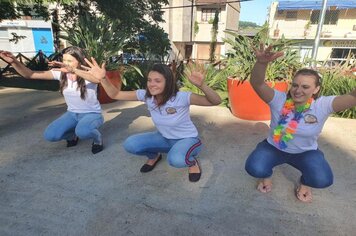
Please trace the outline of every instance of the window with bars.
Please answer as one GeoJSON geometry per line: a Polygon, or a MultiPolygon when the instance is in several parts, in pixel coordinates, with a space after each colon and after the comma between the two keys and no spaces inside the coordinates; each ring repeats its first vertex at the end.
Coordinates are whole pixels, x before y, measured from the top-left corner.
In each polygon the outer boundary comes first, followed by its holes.
{"type": "Polygon", "coordinates": [[[297,11],[287,11],[286,14],[286,19],[297,19],[297,11]]]}
{"type": "Polygon", "coordinates": [[[348,49],[338,48],[334,48],[332,49],[331,58],[333,58],[346,59],[349,55],[350,54],[352,56],[356,56],[356,49],[348,49]]]}
{"type": "MultiPolygon", "coordinates": [[[[324,24],[329,25],[336,25],[339,17],[339,10],[327,10],[325,15],[324,24]]],[[[311,24],[317,24],[319,23],[320,11],[321,10],[313,10],[312,12],[310,22],[311,20],[311,24]]]]}
{"type": "MultiPolygon", "coordinates": [[[[202,10],[201,21],[204,22],[208,22],[214,19],[215,15],[215,13],[217,10],[220,15],[220,9],[214,8],[203,8],[202,10]]],[[[220,17],[219,20],[220,22],[220,17]]]]}

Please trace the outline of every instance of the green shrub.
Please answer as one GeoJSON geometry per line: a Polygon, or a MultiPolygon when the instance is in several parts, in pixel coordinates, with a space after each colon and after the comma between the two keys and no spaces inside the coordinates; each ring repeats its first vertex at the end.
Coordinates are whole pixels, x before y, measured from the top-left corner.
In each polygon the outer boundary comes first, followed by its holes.
{"type": "MultiPolygon", "coordinates": [[[[341,95],[349,93],[354,89],[356,88],[356,78],[351,76],[346,76],[338,73],[338,71],[333,70],[330,70],[322,72],[322,78],[323,78],[321,95],[327,96],[334,95],[341,95]]],[[[354,107],[350,109],[348,109],[334,114],[336,115],[334,116],[346,118],[356,119],[356,108],[354,107]]]]}

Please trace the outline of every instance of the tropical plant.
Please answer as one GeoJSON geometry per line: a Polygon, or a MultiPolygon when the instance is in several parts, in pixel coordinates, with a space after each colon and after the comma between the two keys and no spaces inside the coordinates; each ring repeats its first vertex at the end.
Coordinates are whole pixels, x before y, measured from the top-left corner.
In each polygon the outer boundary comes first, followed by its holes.
{"type": "Polygon", "coordinates": [[[189,64],[185,66],[184,70],[181,76],[181,79],[182,85],[180,89],[183,91],[189,91],[198,94],[203,94],[201,90],[194,85],[189,81],[188,76],[191,72],[192,70],[197,71],[201,71],[205,76],[205,83],[219,94],[223,101],[223,105],[226,105],[227,91],[227,87],[226,82],[225,80],[223,84],[217,77],[218,73],[219,75],[219,70],[214,67],[213,65],[209,64],[202,64],[191,62],[189,64]]]}
{"type": "Polygon", "coordinates": [[[286,39],[283,37],[273,41],[268,35],[268,26],[265,24],[256,35],[252,38],[232,32],[226,32],[234,38],[225,38],[224,42],[232,46],[232,50],[228,51],[227,56],[222,62],[224,68],[222,71],[224,75],[227,74],[231,77],[239,79],[241,81],[249,80],[251,76],[251,72],[256,60],[254,53],[254,48],[259,48],[261,43],[265,45],[273,45],[273,50],[278,51],[284,51],[285,55],[269,64],[266,74],[266,81],[278,81],[284,79],[291,79],[293,74],[302,66],[298,52],[288,47],[301,42],[299,41],[286,39]]]}
{"type": "MultiPolygon", "coordinates": [[[[332,67],[333,68],[328,67],[324,67],[318,68],[322,76],[322,86],[321,95],[326,96],[341,95],[346,94],[352,91],[356,86],[356,76],[352,74],[352,67],[355,66],[355,58],[350,54],[346,59],[344,63],[338,66],[332,67]]],[[[356,107],[349,109],[336,113],[335,116],[346,118],[356,119],[356,107]]]]}
{"type": "Polygon", "coordinates": [[[127,39],[127,37],[125,33],[116,30],[119,23],[103,15],[98,16],[96,15],[92,15],[86,11],[82,15],[78,16],[78,22],[70,27],[61,27],[63,31],[67,34],[60,37],[66,40],[72,45],[85,49],[89,56],[94,57],[100,63],[106,61],[107,63],[107,69],[115,69],[119,66],[118,62],[109,59],[114,56],[118,56],[119,52],[122,51],[127,39]]]}

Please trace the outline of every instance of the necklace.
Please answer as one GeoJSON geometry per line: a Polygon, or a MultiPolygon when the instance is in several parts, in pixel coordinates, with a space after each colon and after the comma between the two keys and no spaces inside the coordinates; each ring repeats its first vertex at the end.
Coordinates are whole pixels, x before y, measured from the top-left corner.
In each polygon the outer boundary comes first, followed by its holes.
{"type": "Polygon", "coordinates": [[[308,99],[307,103],[301,106],[296,107],[292,99],[290,98],[288,99],[287,99],[283,107],[281,112],[280,119],[277,126],[276,127],[273,132],[273,140],[275,144],[279,146],[280,149],[286,149],[288,145],[287,146],[287,142],[288,142],[294,138],[293,134],[295,133],[298,126],[299,122],[303,116],[303,113],[309,109],[313,100],[313,98],[308,99]],[[294,113],[294,117],[287,123],[288,116],[292,113],[294,113]]]}

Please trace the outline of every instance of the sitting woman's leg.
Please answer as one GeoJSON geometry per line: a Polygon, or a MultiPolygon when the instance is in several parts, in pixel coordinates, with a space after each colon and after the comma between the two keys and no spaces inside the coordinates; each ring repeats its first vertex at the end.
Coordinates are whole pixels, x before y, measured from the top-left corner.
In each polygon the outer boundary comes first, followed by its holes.
{"type": "Polygon", "coordinates": [[[264,140],[258,144],[255,150],[251,153],[246,161],[245,166],[245,170],[252,176],[261,179],[258,184],[257,189],[261,192],[266,193],[272,191],[272,182],[271,177],[273,173],[273,168],[278,165],[285,163],[284,153],[273,146],[266,141],[268,140],[264,140]]]}
{"type": "Polygon", "coordinates": [[[312,202],[312,197],[311,188],[325,188],[331,186],[333,183],[333,174],[331,169],[327,161],[325,160],[324,155],[320,150],[313,150],[302,153],[296,155],[296,156],[290,164],[302,172],[301,181],[301,185],[297,189],[296,194],[298,199],[304,202],[312,202]]]}
{"type": "Polygon", "coordinates": [[[44,133],[44,137],[47,141],[56,142],[54,141],[67,140],[73,140],[75,137],[75,133],[74,131],[77,124],[77,122],[74,116],[74,113],[69,112],[67,112],[62,115],[51,123],[49,125],[46,129],[44,133]]]}
{"type": "Polygon", "coordinates": [[[80,139],[84,140],[85,139],[93,139],[93,143],[98,144],[102,144],[102,136],[98,129],[102,125],[104,120],[102,114],[100,113],[85,113],[81,114],[78,114],[78,119],[79,121],[75,129],[75,133],[79,138],[80,139]]]}
{"type": "Polygon", "coordinates": [[[258,178],[268,178],[272,176],[273,172],[273,167],[285,163],[283,156],[283,152],[279,150],[270,144],[265,140],[258,144],[254,151],[250,154],[246,161],[245,166],[245,170],[252,176],[258,178]]]}
{"type": "Polygon", "coordinates": [[[171,149],[168,153],[167,158],[170,165],[177,168],[183,168],[188,167],[189,176],[189,181],[196,182],[200,180],[201,175],[201,171],[200,167],[196,158],[202,147],[202,144],[199,138],[185,138],[177,141],[171,140],[171,142],[175,142],[171,149]]]}
{"type": "Polygon", "coordinates": [[[199,138],[185,138],[175,142],[175,143],[172,147],[168,153],[167,158],[170,165],[177,168],[183,168],[193,166],[196,164],[196,157],[201,150],[202,146],[202,144],[199,138]]]}
{"type": "Polygon", "coordinates": [[[130,136],[124,141],[123,145],[125,150],[130,153],[137,155],[142,155],[146,156],[150,159],[154,159],[157,158],[158,154],[161,153],[166,153],[170,150],[171,146],[167,139],[163,137],[160,133],[156,131],[157,132],[150,132],[137,134],[130,136]]]}

